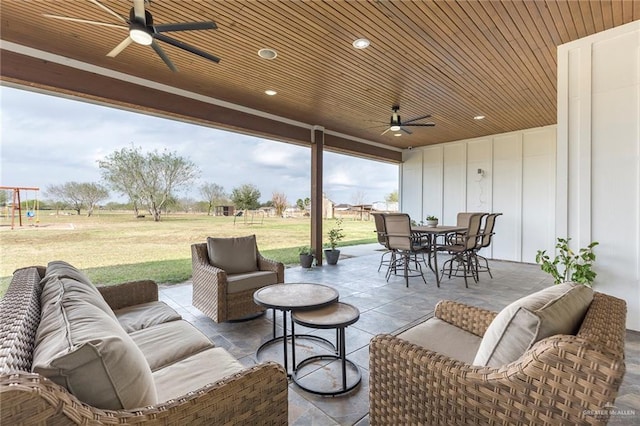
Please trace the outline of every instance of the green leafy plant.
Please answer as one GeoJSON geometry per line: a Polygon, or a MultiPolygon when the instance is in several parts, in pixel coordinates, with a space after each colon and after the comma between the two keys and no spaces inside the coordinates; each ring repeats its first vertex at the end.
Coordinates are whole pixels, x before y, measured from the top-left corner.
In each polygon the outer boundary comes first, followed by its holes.
{"type": "Polygon", "coordinates": [[[300,255],[313,255],[313,251],[310,246],[301,246],[298,251],[300,255]]]}
{"type": "Polygon", "coordinates": [[[429,216],[428,217],[427,215],[426,220],[430,221],[431,220],[437,220],[439,219],[435,216],[431,215],[429,216]]]}
{"type": "Polygon", "coordinates": [[[338,244],[345,236],[343,231],[342,224],[343,220],[340,218],[336,219],[335,224],[329,231],[328,236],[329,242],[328,244],[331,250],[335,250],[338,244]]]}
{"type": "Polygon", "coordinates": [[[545,250],[538,250],[536,256],[536,263],[540,264],[543,271],[551,274],[554,279],[554,284],[571,281],[583,284],[590,287],[595,279],[597,274],[592,269],[593,263],[596,259],[596,255],[593,251],[594,247],[600,243],[592,242],[585,248],[580,248],[577,254],[572,251],[569,247],[570,238],[557,238],[556,248],[558,253],[552,260],[545,250]],[[561,271],[558,267],[561,266],[561,271]]]}

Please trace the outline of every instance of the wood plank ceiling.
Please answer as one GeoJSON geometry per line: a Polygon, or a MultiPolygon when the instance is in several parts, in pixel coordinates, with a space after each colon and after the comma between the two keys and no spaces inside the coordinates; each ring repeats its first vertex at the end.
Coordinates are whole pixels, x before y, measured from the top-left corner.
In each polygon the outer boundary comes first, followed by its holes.
{"type": "MultiPolygon", "coordinates": [[[[445,142],[552,124],[556,122],[556,46],[573,40],[640,19],[640,0],[566,1],[555,0],[521,1],[263,1],[248,0],[218,1],[153,0],[145,5],[157,24],[214,20],[218,26],[217,30],[170,33],[175,38],[221,57],[219,65],[169,45],[159,42],[179,71],[173,74],[149,46],[132,44],[114,59],[105,55],[127,36],[127,28],[104,27],[44,17],[49,14],[116,24],[123,23],[90,0],[1,1],[1,40],[37,49],[264,112],[398,149],[445,142]],[[412,127],[413,134],[395,138],[392,131],[382,135],[396,103],[404,120],[431,113],[435,127],[412,127]],[[279,54],[273,61],[260,58],[257,53],[260,48],[274,48],[279,54]],[[351,42],[363,36],[372,42],[368,49],[354,50],[351,42]],[[278,91],[276,96],[264,95],[267,88],[278,91]],[[476,115],[485,115],[485,120],[472,120],[476,115]]],[[[123,17],[128,17],[133,2],[125,0],[98,0],[123,17]]],[[[22,82],[15,75],[7,79],[3,66],[3,80],[22,82]]]]}

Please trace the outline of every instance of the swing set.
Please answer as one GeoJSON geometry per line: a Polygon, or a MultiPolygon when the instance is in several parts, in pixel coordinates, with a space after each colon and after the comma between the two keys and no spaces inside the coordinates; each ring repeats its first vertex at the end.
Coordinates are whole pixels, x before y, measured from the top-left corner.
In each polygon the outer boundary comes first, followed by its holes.
{"type": "MultiPolygon", "coordinates": [[[[25,214],[28,220],[33,225],[34,220],[36,227],[39,222],[39,206],[38,195],[39,187],[12,187],[0,186],[0,190],[5,190],[12,191],[11,214],[11,229],[14,229],[16,212],[17,210],[19,221],[19,226],[23,226],[22,217],[21,191],[27,191],[27,197],[26,206],[27,210],[25,214]],[[35,195],[31,201],[28,197],[29,191],[34,191],[35,195]]],[[[9,207],[8,204],[5,208],[7,217],[9,214],[9,207]]]]}

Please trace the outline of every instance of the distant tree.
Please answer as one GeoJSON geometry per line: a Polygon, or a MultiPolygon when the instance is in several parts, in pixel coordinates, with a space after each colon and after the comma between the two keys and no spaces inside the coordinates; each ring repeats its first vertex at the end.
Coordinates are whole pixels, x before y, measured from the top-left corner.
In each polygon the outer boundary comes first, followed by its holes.
{"type": "Polygon", "coordinates": [[[163,151],[162,153],[155,151],[144,154],[137,148],[124,148],[109,155],[103,160],[98,162],[105,180],[117,191],[128,196],[135,206],[136,212],[138,203],[144,203],[156,222],[161,220],[161,213],[169,201],[175,198],[175,192],[191,183],[199,173],[197,166],[191,161],[179,156],[174,152],[163,151]]]}
{"type": "Polygon", "coordinates": [[[385,201],[388,203],[398,202],[399,200],[398,191],[396,190],[390,193],[385,196],[385,201]]]}
{"type": "Polygon", "coordinates": [[[80,193],[79,195],[83,205],[87,208],[88,213],[87,214],[88,217],[92,216],[94,209],[100,201],[105,200],[109,198],[109,193],[108,189],[103,186],[99,184],[93,183],[80,183],[79,188],[80,193]]]}
{"type": "Polygon", "coordinates": [[[277,192],[272,193],[272,200],[271,200],[276,211],[276,215],[281,217],[288,205],[288,201],[286,195],[283,193],[277,192]]]}
{"type": "Polygon", "coordinates": [[[4,190],[0,190],[0,206],[6,206],[9,198],[8,191],[4,190]]]}
{"type": "Polygon", "coordinates": [[[302,211],[306,210],[311,204],[311,201],[309,197],[307,197],[303,199],[298,199],[296,202],[296,206],[302,211]]]}
{"type": "Polygon", "coordinates": [[[357,190],[352,196],[352,204],[355,205],[363,205],[365,204],[366,194],[365,192],[361,190],[357,190]]]}
{"type": "Polygon", "coordinates": [[[56,185],[51,185],[45,190],[45,194],[51,201],[51,205],[58,211],[62,208],[68,206],[74,210],[80,215],[82,207],[87,209],[87,216],[91,216],[97,204],[109,197],[109,192],[104,186],[94,183],[65,182],[67,183],[56,185]]]}
{"type": "Polygon", "coordinates": [[[140,187],[139,171],[145,168],[145,158],[140,151],[132,147],[131,149],[124,148],[111,154],[102,161],[98,161],[99,166],[102,170],[102,177],[113,190],[128,197],[134,211],[134,216],[139,216],[141,185],[140,187]]]}
{"type": "Polygon", "coordinates": [[[70,208],[76,211],[77,215],[81,215],[81,210],[83,206],[83,199],[81,195],[81,183],[75,182],[67,182],[63,184],[49,185],[45,190],[45,196],[58,206],[62,206],[70,208]]]}
{"type": "Polygon", "coordinates": [[[203,198],[208,204],[207,215],[211,215],[212,210],[214,206],[225,202],[228,197],[224,192],[224,188],[220,185],[213,183],[204,183],[200,188],[200,193],[203,198]]]}
{"type": "Polygon", "coordinates": [[[237,188],[234,188],[231,195],[231,199],[237,209],[247,209],[252,210],[256,209],[260,206],[259,199],[261,195],[260,191],[255,185],[251,184],[244,184],[237,188]]]}

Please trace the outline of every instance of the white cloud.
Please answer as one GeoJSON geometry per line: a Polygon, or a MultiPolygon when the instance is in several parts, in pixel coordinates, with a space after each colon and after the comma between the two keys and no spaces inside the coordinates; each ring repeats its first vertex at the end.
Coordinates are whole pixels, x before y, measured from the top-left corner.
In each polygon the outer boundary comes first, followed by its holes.
{"type": "MultiPolygon", "coordinates": [[[[7,186],[37,186],[43,189],[50,185],[69,181],[98,182],[101,175],[96,161],[117,150],[133,145],[146,151],[167,149],[193,161],[201,171],[200,179],[188,195],[198,199],[198,187],[205,182],[212,182],[223,186],[227,192],[244,183],[252,183],[260,189],[263,201],[270,199],[273,191],[284,192],[291,202],[310,195],[310,152],[308,148],[131,112],[0,86],[1,117],[0,144],[0,184],[7,186]]],[[[337,202],[349,202],[356,190],[367,194],[367,202],[377,201],[397,188],[398,172],[397,166],[326,152],[324,160],[324,190],[337,202]]]]}

